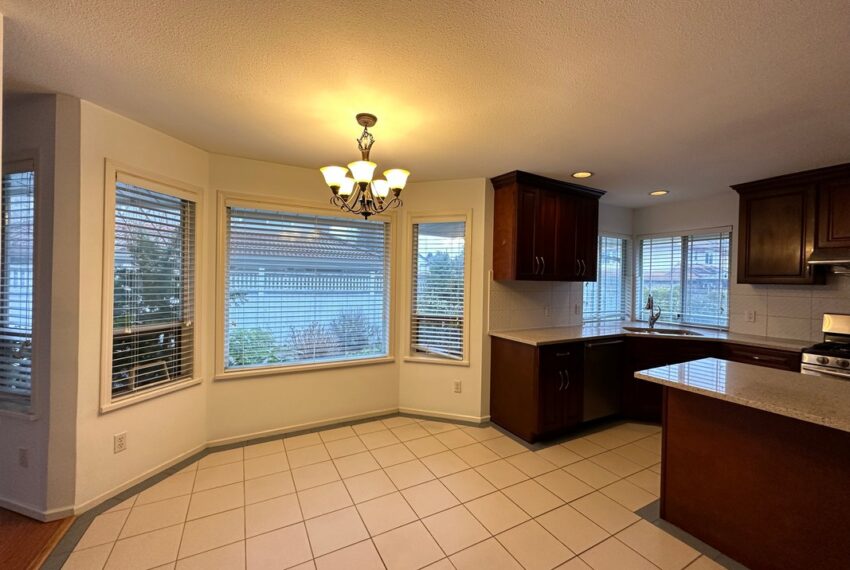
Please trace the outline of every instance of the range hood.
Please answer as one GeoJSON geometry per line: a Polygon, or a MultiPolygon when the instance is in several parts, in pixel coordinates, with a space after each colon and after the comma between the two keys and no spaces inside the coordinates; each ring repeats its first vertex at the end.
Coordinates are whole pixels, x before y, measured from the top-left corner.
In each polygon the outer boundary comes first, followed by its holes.
{"type": "Polygon", "coordinates": [[[850,253],[845,249],[820,249],[812,252],[808,261],[808,265],[823,266],[833,266],[834,273],[846,273],[850,272],[850,253]]]}

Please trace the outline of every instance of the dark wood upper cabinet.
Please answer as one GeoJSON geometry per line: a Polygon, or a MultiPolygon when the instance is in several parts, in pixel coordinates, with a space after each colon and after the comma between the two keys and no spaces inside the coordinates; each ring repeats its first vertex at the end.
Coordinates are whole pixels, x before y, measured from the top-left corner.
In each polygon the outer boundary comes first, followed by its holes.
{"type": "Polygon", "coordinates": [[[494,207],[494,251],[493,255],[494,275],[495,280],[535,280],[592,281],[596,279],[598,224],[598,201],[604,192],[576,184],[551,179],[521,171],[514,171],[492,179],[495,192],[494,207]]]}
{"type": "Polygon", "coordinates": [[[842,176],[822,181],[819,186],[818,198],[819,202],[818,213],[818,232],[815,250],[829,249],[840,250],[846,259],[850,259],[850,168],[848,168],[842,176]]]}

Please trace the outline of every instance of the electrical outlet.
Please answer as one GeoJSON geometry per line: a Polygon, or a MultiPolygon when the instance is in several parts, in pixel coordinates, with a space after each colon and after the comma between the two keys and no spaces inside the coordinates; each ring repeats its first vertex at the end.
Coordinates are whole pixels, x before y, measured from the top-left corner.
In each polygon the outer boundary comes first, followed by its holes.
{"type": "Polygon", "coordinates": [[[127,448],[127,436],[126,432],[122,432],[114,435],[114,453],[116,454],[125,451],[127,448]]]}
{"type": "Polygon", "coordinates": [[[751,323],[755,322],[756,316],[756,312],[751,310],[747,310],[749,311],[745,311],[745,321],[751,323]]]}
{"type": "Polygon", "coordinates": [[[24,468],[28,468],[29,464],[28,448],[18,448],[18,462],[19,466],[24,468]]]}
{"type": "Polygon", "coordinates": [[[454,383],[454,393],[458,394],[462,392],[462,382],[459,380],[455,380],[454,383]]]}

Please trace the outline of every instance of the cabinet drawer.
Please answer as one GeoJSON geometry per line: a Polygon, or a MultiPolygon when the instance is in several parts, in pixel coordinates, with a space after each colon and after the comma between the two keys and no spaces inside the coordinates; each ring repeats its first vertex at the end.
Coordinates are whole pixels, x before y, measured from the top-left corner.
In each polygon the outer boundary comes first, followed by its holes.
{"type": "Polygon", "coordinates": [[[800,365],[801,355],[797,352],[763,348],[732,344],[726,344],[722,353],[723,358],[731,361],[756,365],[792,371],[800,371],[800,365]]]}

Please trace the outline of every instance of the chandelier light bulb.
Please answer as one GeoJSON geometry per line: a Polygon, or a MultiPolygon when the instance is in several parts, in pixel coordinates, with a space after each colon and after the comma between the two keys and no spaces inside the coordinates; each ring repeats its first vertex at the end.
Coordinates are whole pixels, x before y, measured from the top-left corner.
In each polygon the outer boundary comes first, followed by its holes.
{"type": "Polygon", "coordinates": [[[383,179],[376,179],[371,182],[372,190],[374,195],[382,199],[388,197],[390,189],[388,181],[383,179]]]}
{"type": "Polygon", "coordinates": [[[355,182],[353,178],[348,177],[344,177],[341,183],[339,190],[339,195],[347,197],[352,194],[355,182]]]}
{"type": "Polygon", "coordinates": [[[376,163],[364,160],[351,162],[348,166],[356,183],[370,183],[377,165],[376,163]]]}
{"type": "Polygon", "coordinates": [[[324,177],[326,184],[331,188],[335,187],[337,188],[341,187],[342,181],[345,177],[348,171],[346,168],[338,166],[327,166],[320,169],[320,170],[324,177]]]}
{"type": "Polygon", "coordinates": [[[406,170],[402,169],[391,169],[385,171],[383,173],[391,189],[401,191],[405,186],[410,173],[406,170]]]}

